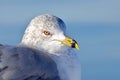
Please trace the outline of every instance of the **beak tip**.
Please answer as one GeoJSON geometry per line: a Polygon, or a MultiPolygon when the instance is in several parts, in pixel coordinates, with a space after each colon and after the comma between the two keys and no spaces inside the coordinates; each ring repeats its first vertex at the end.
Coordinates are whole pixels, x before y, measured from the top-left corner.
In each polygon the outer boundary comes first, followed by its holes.
{"type": "Polygon", "coordinates": [[[78,50],[80,50],[80,48],[78,47],[75,48],[78,50]]]}
{"type": "Polygon", "coordinates": [[[76,44],[75,47],[77,50],[80,50],[80,48],[78,44],[76,44]]]}

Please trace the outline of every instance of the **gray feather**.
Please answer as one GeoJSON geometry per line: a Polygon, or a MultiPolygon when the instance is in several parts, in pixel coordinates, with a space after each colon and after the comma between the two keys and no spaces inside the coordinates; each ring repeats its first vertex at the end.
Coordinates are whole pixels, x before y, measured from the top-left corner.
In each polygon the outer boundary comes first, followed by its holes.
{"type": "Polygon", "coordinates": [[[44,52],[29,48],[25,47],[16,47],[0,45],[0,80],[60,80],[57,69],[57,67],[54,61],[45,53],[44,52]]]}

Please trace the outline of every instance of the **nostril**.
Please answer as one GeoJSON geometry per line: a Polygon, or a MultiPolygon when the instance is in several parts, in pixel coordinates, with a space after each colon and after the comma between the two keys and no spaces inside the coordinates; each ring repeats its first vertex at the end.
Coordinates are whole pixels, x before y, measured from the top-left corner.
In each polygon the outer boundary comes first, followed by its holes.
{"type": "Polygon", "coordinates": [[[72,41],[70,40],[67,41],[70,43],[72,43],[72,41]]]}

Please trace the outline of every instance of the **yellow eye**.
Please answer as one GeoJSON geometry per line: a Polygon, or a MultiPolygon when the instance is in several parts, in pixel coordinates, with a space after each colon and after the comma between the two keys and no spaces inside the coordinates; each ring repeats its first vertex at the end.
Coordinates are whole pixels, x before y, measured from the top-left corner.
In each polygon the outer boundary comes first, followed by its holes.
{"type": "Polygon", "coordinates": [[[42,32],[46,35],[51,35],[50,32],[45,30],[45,31],[42,32]]]}

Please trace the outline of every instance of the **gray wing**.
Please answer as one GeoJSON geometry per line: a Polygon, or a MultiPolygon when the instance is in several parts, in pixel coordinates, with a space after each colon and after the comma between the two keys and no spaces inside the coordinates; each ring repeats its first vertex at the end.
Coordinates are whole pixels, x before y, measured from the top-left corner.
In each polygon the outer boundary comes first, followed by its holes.
{"type": "Polygon", "coordinates": [[[60,80],[57,69],[55,62],[47,55],[44,53],[33,49],[22,47],[18,47],[6,46],[0,45],[0,80],[60,80]]]}

